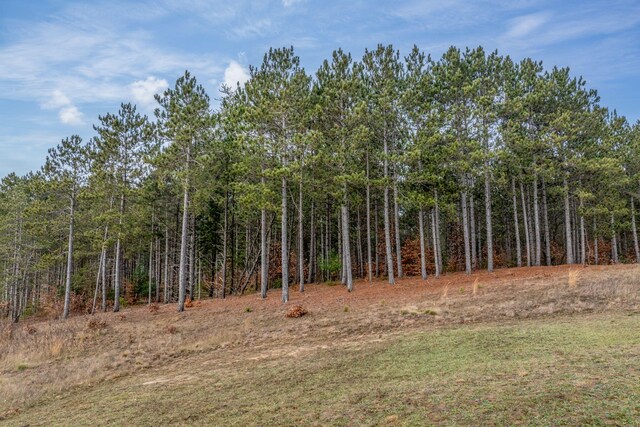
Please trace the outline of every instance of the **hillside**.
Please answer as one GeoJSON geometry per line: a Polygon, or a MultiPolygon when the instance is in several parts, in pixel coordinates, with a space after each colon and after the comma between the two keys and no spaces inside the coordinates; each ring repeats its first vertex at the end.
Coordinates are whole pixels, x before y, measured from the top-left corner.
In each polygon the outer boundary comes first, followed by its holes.
{"type": "Polygon", "coordinates": [[[452,424],[473,425],[548,424],[563,419],[567,425],[601,424],[628,425],[640,419],[640,378],[637,362],[640,352],[640,269],[634,265],[591,267],[562,266],[498,270],[494,273],[448,274],[437,280],[402,279],[395,285],[357,281],[350,295],[340,285],[308,284],[303,295],[292,289],[290,302],[283,306],[275,289],[263,301],[256,295],[199,301],[179,314],[174,303],[154,312],[145,306],[124,308],[121,312],[48,321],[26,320],[19,324],[0,324],[0,419],[7,425],[399,425],[452,424]],[[286,313],[299,304],[309,313],[299,318],[287,318],[286,313]]]}

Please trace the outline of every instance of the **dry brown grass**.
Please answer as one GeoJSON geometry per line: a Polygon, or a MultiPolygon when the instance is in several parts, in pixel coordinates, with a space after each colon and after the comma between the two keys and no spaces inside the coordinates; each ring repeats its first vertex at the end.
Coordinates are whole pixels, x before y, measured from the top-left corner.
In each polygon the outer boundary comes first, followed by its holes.
{"type": "Polygon", "coordinates": [[[577,270],[570,270],[568,276],[568,283],[569,287],[576,287],[577,285],[578,279],[578,275],[579,271],[577,270]]]}
{"type": "Polygon", "coordinates": [[[161,305],[154,309],[142,306],[124,309],[122,313],[99,313],[93,316],[75,316],[65,321],[28,321],[18,324],[0,322],[0,415],[25,410],[51,397],[142,372],[165,372],[168,366],[188,357],[207,366],[214,360],[217,367],[230,367],[239,359],[270,358],[276,355],[298,354],[331,345],[360,346],[384,337],[460,323],[498,321],[510,318],[544,317],[611,310],[640,310],[640,267],[620,266],[581,268],[578,286],[567,286],[568,276],[576,267],[529,268],[498,270],[494,273],[454,274],[427,283],[415,278],[398,280],[396,286],[387,286],[382,282],[356,281],[354,293],[346,293],[342,286],[307,285],[304,294],[291,292],[291,302],[313,312],[313,316],[303,316],[293,324],[285,318],[289,307],[281,305],[278,290],[270,291],[266,301],[252,295],[218,300],[196,301],[188,312],[177,313],[175,305],[161,305]],[[450,285],[465,292],[448,292],[450,285]]]}

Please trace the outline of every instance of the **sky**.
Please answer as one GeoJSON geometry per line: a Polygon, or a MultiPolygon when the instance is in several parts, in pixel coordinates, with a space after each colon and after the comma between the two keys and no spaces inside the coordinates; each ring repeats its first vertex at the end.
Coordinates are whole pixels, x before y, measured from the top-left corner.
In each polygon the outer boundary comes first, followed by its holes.
{"type": "Polygon", "coordinates": [[[311,73],[339,47],[352,53],[359,60],[366,48],[373,49],[379,44],[392,44],[406,55],[414,44],[437,59],[451,44],[462,48],[481,46],[517,60],[527,57],[543,61],[546,68],[567,66],[601,94],[601,104],[615,110],[633,122],[640,118],[640,3],[636,0],[583,1],[519,0],[341,0],[141,0],[137,1],[113,0],[73,1],[57,0],[0,0],[0,178],[13,171],[21,175],[41,167],[50,148],[74,133],[88,140],[95,135],[93,128],[100,115],[117,111],[122,102],[134,102],[142,112],[151,115],[155,106],[153,95],[170,86],[188,68],[216,101],[223,83],[233,86],[248,79],[248,65],[259,65],[269,47],[294,46],[304,68],[311,73]]]}

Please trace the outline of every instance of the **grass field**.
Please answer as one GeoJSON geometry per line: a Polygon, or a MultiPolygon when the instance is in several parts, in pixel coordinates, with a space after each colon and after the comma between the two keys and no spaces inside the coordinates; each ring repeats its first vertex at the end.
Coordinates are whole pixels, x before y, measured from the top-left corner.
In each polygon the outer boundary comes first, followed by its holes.
{"type": "Polygon", "coordinates": [[[296,294],[291,304],[302,304],[310,313],[296,320],[284,317],[288,308],[278,305],[276,294],[263,301],[251,296],[204,302],[179,316],[172,307],[163,307],[157,316],[144,308],[131,309],[121,315],[77,316],[67,322],[37,322],[19,327],[4,325],[3,336],[9,345],[0,353],[2,425],[149,425],[294,425],[417,425],[640,425],[640,270],[632,266],[577,270],[565,268],[505,270],[494,275],[478,274],[471,277],[452,275],[426,285],[408,279],[395,288],[361,283],[350,296],[337,286],[313,285],[304,295],[296,294]]]}

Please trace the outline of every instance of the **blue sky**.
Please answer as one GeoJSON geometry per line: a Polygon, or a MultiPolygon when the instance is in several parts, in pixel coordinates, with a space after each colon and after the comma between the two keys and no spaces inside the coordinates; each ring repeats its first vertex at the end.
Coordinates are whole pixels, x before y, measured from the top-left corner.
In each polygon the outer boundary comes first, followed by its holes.
{"type": "Polygon", "coordinates": [[[48,0],[0,0],[0,177],[14,171],[21,174],[40,167],[49,148],[74,132],[87,139],[93,136],[92,126],[98,115],[117,111],[121,102],[134,102],[149,115],[154,107],[153,94],[174,83],[186,68],[193,72],[215,99],[223,82],[231,84],[246,79],[248,64],[259,64],[269,46],[294,46],[305,68],[311,72],[339,46],[359,58],[367,47],[391,43],[406,54],[414,43],[437,59],[450,45],[493,48],[518,60],[527,56],[544,61],[545,67],[569,66],[575,75],[582,75],[591,87],[598,89],[604,105],[616,109],[634,122],[640,117],[640,3],[636,0],[605,1],[483,0],[316,1],[312,0],[147,0],[137,1],[111,0],[78,1],[48,0]]]}

